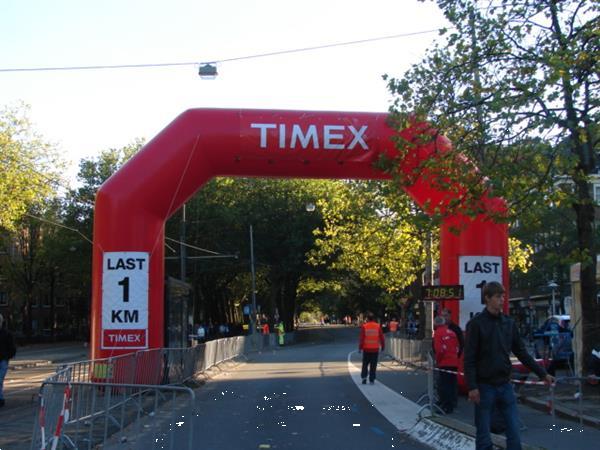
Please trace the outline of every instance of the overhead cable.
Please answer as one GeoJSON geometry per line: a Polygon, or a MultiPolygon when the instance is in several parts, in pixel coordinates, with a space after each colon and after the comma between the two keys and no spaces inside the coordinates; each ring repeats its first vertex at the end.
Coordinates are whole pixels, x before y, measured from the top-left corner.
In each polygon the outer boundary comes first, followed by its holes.
{"type": "Polygon", "coordinates": [[[336,43],[293,49],[283,50],[242,56],[201,62],[196,61],[188,62],[154,63],[128,64],[108,65],[70,66],[28,67],[8,68],[0,68],[0,72],[4,73],[17,72],[63,71],[99,70],[108,69],[150,68],[185,66],[195,66],[208,63],[212,64],[253,59],[296,53],[312,51],[336,47],[356,45],[385,40],[387,40],[439,32],[440,28],[428,30],[385,36],[370,38],[359,40],[336,43]]]}

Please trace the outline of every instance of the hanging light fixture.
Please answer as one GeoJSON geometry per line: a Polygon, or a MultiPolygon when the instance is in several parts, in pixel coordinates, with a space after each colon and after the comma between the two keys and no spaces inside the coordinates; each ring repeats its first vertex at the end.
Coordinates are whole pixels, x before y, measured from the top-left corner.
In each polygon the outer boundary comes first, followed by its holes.
{"type": "Polygon", "coordinates": [[[199,69],[199,76],[203,79],[214,79],[218,76],[217,68],[215,63],[201,63],[199,69]]]}

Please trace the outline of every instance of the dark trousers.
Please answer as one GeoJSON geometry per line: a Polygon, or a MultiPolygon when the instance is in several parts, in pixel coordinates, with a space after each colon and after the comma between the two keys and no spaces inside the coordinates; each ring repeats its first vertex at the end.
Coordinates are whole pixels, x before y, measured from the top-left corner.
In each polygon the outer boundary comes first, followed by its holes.
{"type": "MultiPolygon", "coordinates": [[[[441,370],[438,374],[438,384],[437,388],[439,400],[439,405],[445,413],[449,413],[453,411],[457,404],[457,375],[454,373],[448,373],[441,370]]],[[[456,371],[456,367],[439,367],[439,369],[452,371],[456,371]]]]}
{"type": "Polygon", "coordinates": [[[367,379],[367,373],[369,377],[369,381],[373,382],[376,377],[376,370],[378,359],[378,352],[371,352],[363,351],[363,355],[361,375],[361,379],[367,379]]]}

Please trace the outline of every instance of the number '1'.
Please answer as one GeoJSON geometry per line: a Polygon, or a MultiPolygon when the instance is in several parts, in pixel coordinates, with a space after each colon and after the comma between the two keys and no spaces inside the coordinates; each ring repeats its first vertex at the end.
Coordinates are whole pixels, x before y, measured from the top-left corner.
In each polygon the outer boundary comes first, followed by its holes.
{"type": "Polygon", "coordinates": [[[118,285],[123,286],[123,302],[129,302],[129,277],[125,277],[125,278],[118,282],[118,285]]]}

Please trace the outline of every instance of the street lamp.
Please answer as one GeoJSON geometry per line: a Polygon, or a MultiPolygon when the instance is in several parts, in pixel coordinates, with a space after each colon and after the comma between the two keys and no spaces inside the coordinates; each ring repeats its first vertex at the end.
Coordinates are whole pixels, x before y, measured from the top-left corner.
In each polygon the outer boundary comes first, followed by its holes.
{"type": "Polygon", "coordinates": [[[202,63],[199,68],[199,76],[203,79],[207,80],[214,79],[216,78],[218,74],[216,64],[214,63],[202,63]]]}
{"type": "Polygon", "coordinates": [[[559,286],[552,280],[548,283],[548,287],[552,290],[552,305],[551,309],[552,311],[552,315],[553,317],[556,313],[555,306],[555,294],[556,288],[559,286]]]}

